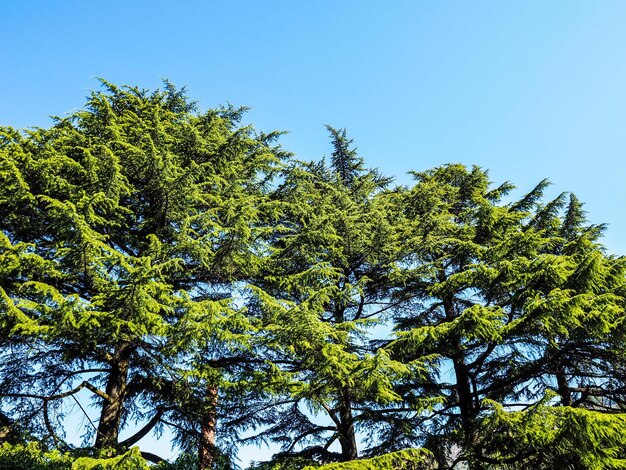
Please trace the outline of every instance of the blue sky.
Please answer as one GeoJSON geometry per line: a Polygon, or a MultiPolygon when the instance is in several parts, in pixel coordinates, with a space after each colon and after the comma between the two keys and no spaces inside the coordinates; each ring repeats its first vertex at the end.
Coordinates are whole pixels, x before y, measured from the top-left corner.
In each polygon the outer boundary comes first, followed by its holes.
{"type": "Polygon", "coordinates": [[[99,86],[94,77],[153,89],[163,77],[186,87],[203,108],[227,102],[253,107],[246,120],[265,130],[280,129],[291,131],[282,144],[302,158],[314,159],[330,152],[324,124],[347,128],[367,162],[407,182],[406,171],[455,161],[487,167],[495,181],[510,180],[524,191],[546,176],[554,182],[553,194],[571,189],[585,202],[591,221],[610,224],[605,241],[611,252],[626,253],[626,222],[619,209],[625,201],[626,139],[626,1],[427,2],[423,1],[188,1],[177,3],[162,1],[24,1],[3,3],[0,22],[0,123],[21,127],[48,124],[47,115],[59,115],[81,106],[89,90],[99,86]]]}
{"type": "Polygon", "coordinates": [[[367,162],[408,183],[406,172],[455,161],[488,168],[494,181],[510,180],[525,192],[546,176],[554,183],[550,195],[572,190],[584,201],[591,222],[609,224],[605,242],[611,253],[626,254],[626,219],[622,212],[626,197],[626,2],[622,1],[378,1],[181,1],[25,1],[3,2],[0,12],[0,124],[22,127],[49,125],[48,115],[60,115],[80,107],[89,90],[98,87],[97,76],[119,84],[156,88],[164,77],[187,88],[203,109],[228,102],[253,107],[245,120],[263,130],[288,130],[282,145],[304,159],[316,159],[331,152],[324,124],[347,128],[367,162]]]}

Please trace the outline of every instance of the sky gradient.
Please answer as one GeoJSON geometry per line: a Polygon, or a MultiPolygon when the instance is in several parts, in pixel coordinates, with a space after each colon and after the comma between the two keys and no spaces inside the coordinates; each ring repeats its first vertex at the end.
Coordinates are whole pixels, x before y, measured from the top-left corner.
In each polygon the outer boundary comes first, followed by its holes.
{"type": "Polygon", "coordinates": [[[510,180],[524,192],[545,176],[554,183],[552,194],[573,190],[585,204],[592,222],[609,223],[606,244],[613,253],[626,253],[626,223],[619,209],[625,201],[626,147],[626,1],[433,2],[411,1],[189,1],[178,4],[162,1],[26,1],[4,3],[0,19],[0,123],[21,127],[49,125],[48,115],[61,115],[81,106],[90,89],[98,88],[97,76],[116,83],[155,88],[163,77],[186,87],[203,109],[228,102],[253,107],[246,120],[263,130],[280,129],[289,131],[282,144],[303,159],[315,159],[331,152],[324,124],[347,128],[368,163],[408,183],[405,173],[449,162],[476,164],[489,169],[494,181],[510,180]]]}
{"type": "Polygon", "coordinates": [[[106,1],[25,1],[4,2],[0,11],[0,124],[19,128],[50,125],[49,115],[61,115],[81,107],[89,90],[98,88],[97,76],[115,83],[154,88],[165,78],[186,88],[202,109],[228,103],[253,107],[244,120],[265,131],[277,129],[289,131],[281,143],[302,159],[317,159],[332,152],[324,124],[346,128],[366,161],[405,184],[411,181],[405,173],[455,161],[487,168],[496,184],[508,179],[518,187],[517,195],[529,190],[544,177],[553,181],[550,196],[573,190],[584,203],[591,222],[609,224],[604,241],[610,253],[626,254],[626,218],[622,211],[626,201],[626,1],[445,1],[240,1],[106,1]]]}

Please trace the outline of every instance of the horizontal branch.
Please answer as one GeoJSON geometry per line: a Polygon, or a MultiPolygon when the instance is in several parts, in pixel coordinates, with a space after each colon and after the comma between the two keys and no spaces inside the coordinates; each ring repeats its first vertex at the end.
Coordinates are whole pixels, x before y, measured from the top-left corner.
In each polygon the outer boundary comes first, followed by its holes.
{"type": "Polygon", "coordinates": [[[155,454],[149,452],[141,451],[140,450],[141,455],[144,459],[157,464],[163,462],[165,462],[165,459],[155,454]]]}
{"type": "Polygon", "coordinates": [[[0,394],[0,397],[29,398],[42,400],[46,402],[62,399],[73,395],[86,388],[105,400],[110,401],[111,399],[108,395],[87,381],[83,381],[82,383],[73,389],[59,394],[47,396],[48,395],[42,395],[23,393],[6,393],[0,394]]]}
{"type": "Polygon", "coordinates": [[[168,411],[175,409],[172,407],[159,407],[157,411],[153,417],[138,431],[133,435],[118,444],[122,447],[129,447],[135,444],[149,433],[157,424],[161,419],[164,414],[168,411]]]}

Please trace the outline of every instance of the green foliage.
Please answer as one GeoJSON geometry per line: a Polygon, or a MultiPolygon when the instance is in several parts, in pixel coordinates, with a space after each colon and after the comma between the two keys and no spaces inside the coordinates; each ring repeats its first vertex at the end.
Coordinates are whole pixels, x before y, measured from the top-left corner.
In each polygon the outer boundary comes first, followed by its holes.
{"type": "Polygon", "coordinates": [[[329,128],[334,149],[330,168],[324,163],[295,164],[287,170],[284,182],[276,193],[283,203],[282,225],[272,241],[270,257],[255,284],[263,289],[257,296],[267,338],[276,357],[286,364],[282,369],[292,381],[287,384],[279,420],[261,435],[281,443],[286,454],[303,452],[307,455],[316,454],[323,460],[335,458],[327,449],[333,441],[339,440],[344,460],[354,458],[357,454],[355,433],[370,426],[365,414],[358,416],[351,408],[389,405],[402,399],[394,389],[394,381],[399,377],[414,374],[415,366],[394,361],[385,351],[370,347],[366,339],[369,331],[382,320],[383,312],[390,308],[390,292],[394,289],[390,276],[401,253],[394,201],[391,193],[384,192],[389,180],[381,177],[377,171],[365,169],[363,160],[358,158],[344,132],[329,128]],[[329,425],[317,424],[316,414],[332,421],[329,425]]]}
{"type": "Polygon", "coordinates": [[[593,470],[626,468],[626,414],[607,414],[592,410],[567,407],[554,407],[543,400],[524,411],[507,411],[498,403],[489,403],[493,411],[481,421],[476,444],[474,455],[470,458],[477,468],[516,469],[534,468],[547,470],[566,469],[586,469],[593,470]]]}
{"type": "MultiPolygon", "coordinates": [[[[407,195],[405,209],[410,219],[411,262],[399,272],[407,287],[404,294],[413,298],[409,308],[399,311],[396,320],[398,338],[388,346],[402,362],[436,353],[439,359],[431,363],[430,381],[414,383],[404,397],[418,404],[429,396],[434,405],[430,414],[419,415],[411,422],[402,417],[389,425],[395,428],[404,424],[416,429],[435,429],[434,434],[425,433],[421,436],[435,452],[442,465],[449,461],[452,449],[456,444],[470,452],[475,444],[477,420],[485,410],[486,399],[501,403],[536,402],[547,390],[557,389],[562,404],[600,408],[598,395],[604,395],[613,411],[620,411],[622,381],[617,350],[602,343],[610,337],[610,331],[619,331],[623,312],[624,260],[607,257],[597,243],[598,227],[585,227],[579,202],[572,196],[568,205],[564,194],[545,204],[541,199],[547,183],[543,182],[518,202],[503,203],[502,198],[512,187],[507,183],[493,190],[486,173],[479,168],[468,169],[460,165],[449,165],[414,175],[418,181],[407,195]],[[607,393],[598,392],[604,386],[607,393]]],[[[392,429],[388,433],[394,439],[398,439],[392,429]]]]}
{"type": "MultiPolygon", "coordinates": [[[[181,452],[173,462],[163,461],[149,467],[153,470],[198,470],[198,453],[193,448],[192,452],[181,452]]],[[[227,455],[221,454],[214,459],[212,470],[232,470],[235,468],[227,455]]]]}
{"type": "Polygon", "coordinates": [[[198,468],[198,460],[196,455],[194,454],[183,452],[178,456],[174,462],[163,461],[151,467],[152,469],[157,470],[194,470],[198,468]]]}
{"type": "Polygon", "coordinates": [[[124,454],[111,458],[77,457],[70,452],[62,453],[57,450],[48,451],[42,450],[40,443],[31,442],[27,444],[12,445],[5,443],[0,446],[0,469],[7,470],[145,470],[149,468],[146,461],[142,457],[138,448],[133,448],[124,454]]]}
{"type": "Polygon", "coordinates": [[[274,457],[270,462],[262,462],[251,465],[247,470],[301,470],[304,468],[316,468],[319,466],[311,459],[303,457],[291,456],[283,456],[281,457],[274,457]]]}
{"type": "Polygon", "coordinates": [[[404,450],[395,452],[369,459],[358,460],[342,463],[334,463],[317,467],[304,467],[304,470],[312,470],[315,468],[333,470],[426,470],[435,468],[432,461],[432,455],[426,449],[406,449],[404,450]]]}
{"type": "Polygon", "coordinates": [[[286,470],[342,460],[328,468],[426,468],[434,458],[442,468],[455,464],[481,468],[624,468],[626,395],[626,258],[607,255],[599,240],[605,227],[587,224],[581,202],[567,193],[545,201],[546,179],[517,201],[508,200],[511,183],[493,186],[485,169],[452,164],[414,173],[414,185],[391,189],[391,179],[367,167],[345,132],[328,126],[332,147],[329,162],[295,162],[274,143],[279,133],[263,134],[241,124],[244,108],[225,107],[200,113],[184,93],[168,83],[155,92],[101,82],[104,89],[91,94],[84,108],[44,129],[0,128],[0,438],[18,446],[2,445],[2,462],[20,461],[33,468],[145,468],[146,463],[132,446],[148,433],[170,427],[184,453],[175,464],[160,463],[156,469],[198,467],[198,447],[205,450],[202,458],[228,469],[227,451],[240,442],[278,442],[283,451],[258,469],[286,470]],[[99,415],[84,437],[97,449],[112,449],[112,459],[71,458],[63,433],[64,405],[81,393],[90,392],[99,415]],[[120,442],[119,432],[134,421],[145,424],[135,435],[120,442]],[[365,449],[357,449],[358,435],[368,436],[365,449]],[[34,437],[42,445],[22,444],[34,437]],[[356,460],[359,454],[375,459],[356,460]]]}
{"type": "Polygon", "coordinates": [[[103,459],[84,457],[77,458],[72,465],[71,470],[147,470],[150,468],[145,460],[141,455],[139,448],[136,447],[123,454],[113,458],[103,459]]]}
{"type": "Polygon", "coordinates": [[[44,451],[38,443],[32,442],[27,444],[11,445],[7,443],[0,444],[0,469],[5,470],[71,470],[73,459],[69,454],[60,452],[56,450],[50,451],[44,451]]]}
{"type": "Polygon", "coordinates": [[[251,336],[258,326],[235,301],[242,298],[242,283],[258,268],[259,248],[273,210],[265,191],[282,157],[280,149],[271,145],[277,134],[259,134],[238,124],[243,111],[228,107],[198,114],[182,92],[167,84],[165,90],[153,92],[103,82],[104,90],[92,93],[85,108],[45,129],[35,129],[21,133],[9,128],[0,128],[0,327],[4,333],[0,377],[0,392],[15,414],[23,417],[42,438],[62,447],[62,432],[54,430],[62,401],[85,387],[93,393],[101,411],[95,443],[96,447],[127,447],[136,441],[118,443],[119,432],[131,418],[158,425],[165,418],[175,423],[181,442],[193,442],[206,411],[205,395],[208,387],[219,387],[224,405],[228,394],[240,396],[247,379],[240,378],[231,358],[252,355],[251,336]],[[220,367],[223,359],[230,368],[220,367]]]}

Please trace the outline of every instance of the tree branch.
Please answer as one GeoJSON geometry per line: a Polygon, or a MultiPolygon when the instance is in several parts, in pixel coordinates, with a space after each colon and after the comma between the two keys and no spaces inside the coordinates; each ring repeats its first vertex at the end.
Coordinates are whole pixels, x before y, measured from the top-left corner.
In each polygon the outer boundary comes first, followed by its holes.
{"type": "Polygon", "coordinates": [[[156,425],[161,419],[164,413],[173,409],[175,409],[171,407],[159,407],[154,415],[140,430],[130,437],[119,443],[120,446],[125,447],[129,447],[136,443],[148,434],[156,425]]]}

